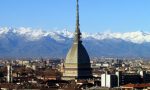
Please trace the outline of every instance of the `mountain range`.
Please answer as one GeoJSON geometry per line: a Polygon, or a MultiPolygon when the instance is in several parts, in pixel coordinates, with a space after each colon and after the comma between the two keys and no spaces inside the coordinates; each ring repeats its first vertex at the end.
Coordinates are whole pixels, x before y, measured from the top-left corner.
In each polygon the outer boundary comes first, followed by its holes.
{"type": "MultiPolygon", "coordinates": [[[[25,28],[23,27],[19,28],[15,28],[1,27],[0,30],[0,57],[65,57],[68,51],[71,46],[73,40],[73,36],[74,36],[73,32],[67,31],[66,29],[62,30],[52,31],[44,31],[40,29],[25,28]]],[[[123,33],[117,32],[106,32],[90,33],[82,32],[82,40],[84,45],[88,52],[90,57],[103,57],[101,56],[108,57],[139,57],[150,58],[150,32],[137,31],[135,32],[127,32],[123,33]]]]}

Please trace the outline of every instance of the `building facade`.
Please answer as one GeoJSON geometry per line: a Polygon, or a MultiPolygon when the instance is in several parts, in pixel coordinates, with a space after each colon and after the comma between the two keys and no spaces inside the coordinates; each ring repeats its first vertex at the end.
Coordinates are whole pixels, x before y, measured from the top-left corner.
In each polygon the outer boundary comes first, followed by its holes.
{"type": "Polygon", "coordinates": [[[115,87],[116,87],[119,85],[116,83],[117,81],[118,80],[116,75],[110,74],[102,74],[101,77],[101,86],[104,87],[110,88],[115,87]]]}

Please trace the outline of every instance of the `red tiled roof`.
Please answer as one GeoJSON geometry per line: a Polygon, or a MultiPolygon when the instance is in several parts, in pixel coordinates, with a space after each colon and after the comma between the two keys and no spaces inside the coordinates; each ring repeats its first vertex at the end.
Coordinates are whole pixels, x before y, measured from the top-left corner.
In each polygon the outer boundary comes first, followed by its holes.
{"type": "Polygon", "coordinates": [[[122,87],[126,87],[139,88],[150,87],[150,84],[127,84],[122,86],[122,87]]]}

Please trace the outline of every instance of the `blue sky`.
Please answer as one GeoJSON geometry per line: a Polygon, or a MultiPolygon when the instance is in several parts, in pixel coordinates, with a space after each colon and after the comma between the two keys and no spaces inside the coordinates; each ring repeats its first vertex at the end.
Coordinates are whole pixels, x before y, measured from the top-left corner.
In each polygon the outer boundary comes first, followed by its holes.
{"type": "MultiPolygon", "coordinates": [[[[145,31],[149,31],[150,29],[150,0],[80,0],[80,17],[81,31],[88,32],[102,32],[106,31],[119,32],[128,32],[140,30],[145,31]]],[[[70,31],[74,31],[75,23],[75,10],[76,0],[0,0],[0,27],[24,27],[41,28],[45,30],[50,30],[67,28],[70,31]]]]}

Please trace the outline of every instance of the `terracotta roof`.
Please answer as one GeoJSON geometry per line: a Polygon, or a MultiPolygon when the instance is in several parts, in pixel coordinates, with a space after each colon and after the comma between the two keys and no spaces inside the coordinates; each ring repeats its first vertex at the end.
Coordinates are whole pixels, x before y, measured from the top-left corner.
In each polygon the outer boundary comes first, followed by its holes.
{"type": "Polygon", "coordinates": [[[126,87],[139,88],[150,87],[150,84],[127,84],[122,86],[122,87],[126,87]]]}
{"type": "Polygon", "coordinates": [[[11,88],[9,89],[17,88],[19,86],[11,83],[7,83],[5,84],[0,84],[0,88],[11,88]]]}

